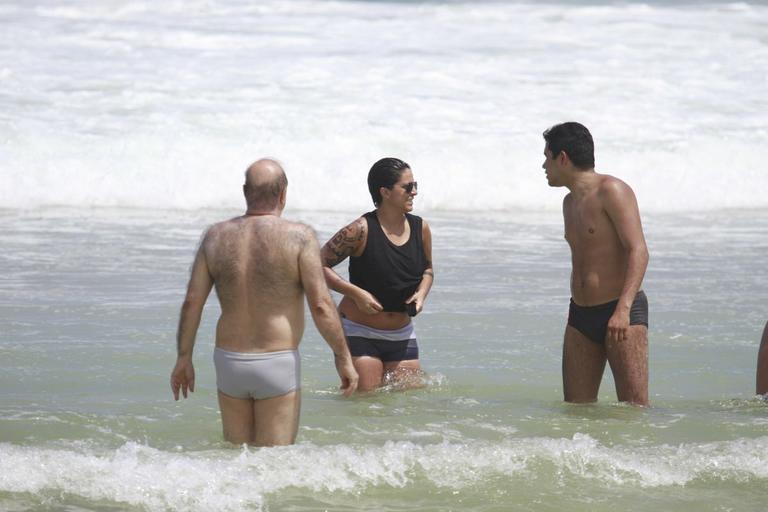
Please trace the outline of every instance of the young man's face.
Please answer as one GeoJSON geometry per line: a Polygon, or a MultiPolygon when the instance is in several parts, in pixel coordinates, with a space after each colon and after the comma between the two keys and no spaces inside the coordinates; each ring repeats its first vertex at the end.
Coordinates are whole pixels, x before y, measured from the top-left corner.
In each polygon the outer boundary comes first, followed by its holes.
{"type": "Polygon", "coordinates": [[[561,168],[557,160],[550,150],[547,144],[545,146],[544,153],[545,159],[541,167],[545,170],[545,175],[549,185],[553,187],[563,186],[559,179],[561,175],[561,168]]]}

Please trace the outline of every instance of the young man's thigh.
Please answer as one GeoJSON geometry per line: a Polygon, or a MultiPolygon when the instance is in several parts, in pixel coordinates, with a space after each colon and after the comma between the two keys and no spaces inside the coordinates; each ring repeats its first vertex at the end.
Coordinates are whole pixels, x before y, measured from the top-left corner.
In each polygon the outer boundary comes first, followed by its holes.
{"type": "Polygon", "coordinates": [[[591,340],[572,326],[568,325],[565,330],[564,338],[562,367],[563,375],[564,397],[566,401],[579,403],[596,401],[606,362],[606,353],[604,345],[591,340]]]}
{"type": "Polygon", "coordinates": [[[626,340],[619,342],[606,342],[608,359],[614,378],[619,401],[625,401],[640,405],[648,405],[648,349],[647,328],[641,325],[629,326],[626,340]]]}

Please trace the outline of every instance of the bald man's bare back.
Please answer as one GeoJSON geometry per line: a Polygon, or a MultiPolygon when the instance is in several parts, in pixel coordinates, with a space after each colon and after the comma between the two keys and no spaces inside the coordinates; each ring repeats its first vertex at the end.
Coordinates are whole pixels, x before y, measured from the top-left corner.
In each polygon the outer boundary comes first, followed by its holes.
{"type": "Polygon", "coordinates": [[[216,331],[216,347],[237,352],[254,352],[292,350],[298,346],[304,330],[304,296],[299,267],[299,256],[304,246],[313,239],[311,229],[305,225],[288,221],[273,215],[247,215],[213,225],[202,242],[202,250],[221,305],[221,312],[216,331]]]}
{"type": "Polygon", "coordinates": [[[281,219],[287,196],[287,179],[280,165],[274,160],[262,159],[248,167],[243,190],[247,206],[246,215],[213,225],[206,233],[196,255],[181,311],[177,336],[177,361],[171,373],[171,389],[175,399],[194,391],[195,373],[192,358],[196,335],[204,306],[212,288],[216,288],[221,308],[221,315],[217,324],[214,363],[216,368],[218,396],[225,439],[237,444],[246,442],[260,446],[292,444],[295,440],[299,419],[301,379],[298,347],[304,331],[304,297],[319,332],[334,352],[334,362],[345,396],[353,393],[357,386],[358,377],[348,350],[338,314],[325,282],[318,244],[311,227],[281,219]]]}

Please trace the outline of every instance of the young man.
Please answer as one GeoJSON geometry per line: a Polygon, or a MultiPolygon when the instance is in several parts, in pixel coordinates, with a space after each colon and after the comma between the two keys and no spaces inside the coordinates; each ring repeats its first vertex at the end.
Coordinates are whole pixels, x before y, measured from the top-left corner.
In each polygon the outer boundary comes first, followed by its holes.
{"type": "Polygon", "coordinates": [[[587,128],[576,122],[566,122],[552,127],[544,132],[545,145],[543,166],[549,186],[569,188],[563,203],[565,235],[572,252],[571,297],[568,321],[564,335],[563,362],[564,397],[566,401],[580,403],[596,401],[606,361],[613,372],[618,400],[642,406],[648,406],[648,303],[640,287],[649,260],[636,199],[632,190],[626,183],[612,176],[596,173],[594,169],[594,143],[587,128]]]}
{"type": "Polygon", "coordinates": [[[295,441],[298,426],[300,403],[300,362],[297,348],[304,332],[304,299],[306,295],[312,317],[319,331],[335,354],[335,362],[345,396],[355,392],[358,379],[335,306],[325,282],[318,243],[310,227],[280,218],[286,202],[287,180],[278,162],[264,159],[256,162],[248,168],[243,189],[247,205],[245,215],[213,225],[205,234],[194,262],[186,296],[181,311],[177,338],[178,358],[171,375],[171,388],[176,400],[194,390],[193,346],[203,307],[214,284],[221,307],[221,315],[217,324],[214,360],[217,376],[218,396],[225,439],[236,444],[248,443],[258,446],[285,445],[295,441]]]}

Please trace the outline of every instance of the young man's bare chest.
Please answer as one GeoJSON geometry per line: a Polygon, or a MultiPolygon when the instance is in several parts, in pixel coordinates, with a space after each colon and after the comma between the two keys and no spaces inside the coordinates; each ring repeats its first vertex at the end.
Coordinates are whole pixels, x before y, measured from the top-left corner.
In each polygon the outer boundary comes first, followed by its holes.
{"type": "Polygon", "coordinates": [[[564,204],[564,217],[565,237],[573,251],[585,251],[598,250],[603,246],[607,245],[612,247],[616,244],[617,236],[615,229],[596,193],[577,199],[572,199],[564,204]]]}

